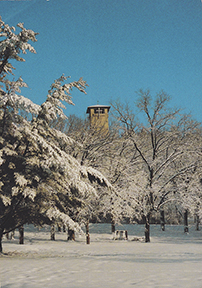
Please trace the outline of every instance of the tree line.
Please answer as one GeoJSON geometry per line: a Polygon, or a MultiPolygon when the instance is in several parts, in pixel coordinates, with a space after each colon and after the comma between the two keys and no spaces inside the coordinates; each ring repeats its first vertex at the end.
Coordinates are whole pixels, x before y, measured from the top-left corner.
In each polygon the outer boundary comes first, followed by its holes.
{"type": "MultiPolygon", "coordinates": [[[[192,119],[191,115],[183,114],[181,110],[169,108],[170,97],[162,90],[153,98],[149,90],[140,90],[136,98],[136,109],[130,109],[129,105],[117,101],[111,103],[112,111],[112,122],[107,136],[92,128],[87,120],[83,120],[73,115],[68,119],[64,131],[76,140],[80,140],[83,147],[76,151],[74,144],[70,152],[79,162],[97,169],[107,176],[117,193],[105,207],[111,206],[111,221],[117,223],[124,220],[130,223],[145,223],[145,241],[150,242],[150,224],[160,222],[163,230],[165,230],[165,212],[168,223],[177,224],[184,218],[186,223],[188,212],[197,219],[198,225],[201,218],[201,190],[202,186],[201,169],[201,123],[192,119]],[[141,115],[142,123],[136,116],[141,115]]],[[[102,211],[105,221],[110,210],[106,209],[102,211]]]]}

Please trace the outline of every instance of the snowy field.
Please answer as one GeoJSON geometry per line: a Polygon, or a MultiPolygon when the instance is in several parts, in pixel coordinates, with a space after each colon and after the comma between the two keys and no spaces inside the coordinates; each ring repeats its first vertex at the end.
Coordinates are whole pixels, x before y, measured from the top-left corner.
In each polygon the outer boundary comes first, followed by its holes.
{"type": "Polygon", "coordinates": [[[161,232],[159,226],[151,225],[151,243],[145,243],[134,241],[130,241],[136,236],[144,236],[144,227],[141,225],[125,225],[118,228],[127,230],[129,234],[129,240],[112,240],[112,236],[110,233],[110,225],[106,224],[90,224],[91,240],[91,245],[85,245],[85,235],[76,238],[76,242],[66,241],[66,233],[60,232],[56,232],[56,241],[50,241],[50,234],[47,227],[39,231],[31,226],[25,227],[25,245],[18,245],[18,233],[15,234],[15,239],[10,241],[3,239],[3,244],[4,254],[0,256],[0,288],[20,287],[31,288],[42,287],[93,288],[100,287],[104,288],[151,287],[181,287],[185,288],[202,287],[202,231],[195,231],[195,227],[190,227],[190,234],[183,234],[183,226],[166,226],[166,232],[161,232]]]}

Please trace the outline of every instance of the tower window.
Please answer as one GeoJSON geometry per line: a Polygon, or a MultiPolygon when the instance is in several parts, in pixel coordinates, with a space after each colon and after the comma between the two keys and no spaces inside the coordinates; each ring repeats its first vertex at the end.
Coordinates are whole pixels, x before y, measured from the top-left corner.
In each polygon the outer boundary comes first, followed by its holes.
{"type": "Polygon", "coordinates": [[[104,108],[102,108],[98,107],[100,108],[95,108],[94,111],[95,114],[104,114],[104,108]]]}

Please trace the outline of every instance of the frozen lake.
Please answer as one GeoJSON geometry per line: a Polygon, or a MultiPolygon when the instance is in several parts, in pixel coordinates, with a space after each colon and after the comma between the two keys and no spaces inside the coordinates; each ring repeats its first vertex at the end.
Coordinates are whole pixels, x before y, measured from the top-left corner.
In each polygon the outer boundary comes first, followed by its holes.
{"type": "Polygon", "coordinates": [[[0,256],[0,288],[21,287],[29,288],[44,287],[60,287],[75,288],[79,287],[88,288],[105,287],[109,288],[130,287],[176,287],[202,288],[202,231],[195,231],[195,228],[191,225],[189,234],[184,234],[183,230],[183,226],[166,226],[166,231],[162,232],[159,225],[151,225],[151,243],[146,243],[131,241],[135,236],[144,236],[144,225],[125,225],[115,228],[129,231],[129,240],[115,241],[110,233],[111,227],[109,224],[90,224],[91,240],[91,245],[85,245],[85,235],[77,237],[75,242],[66,242],[66,233],[60,232],[56,232],[56,241],[50,241],[49,227],[40,231],[33,229],[33,226],[27,226],[25,230],[25,245],[18,245],[18,233],[16,233],[14,240],[10,241],[3,239],[3,243],[4,255],[0,256]]]}

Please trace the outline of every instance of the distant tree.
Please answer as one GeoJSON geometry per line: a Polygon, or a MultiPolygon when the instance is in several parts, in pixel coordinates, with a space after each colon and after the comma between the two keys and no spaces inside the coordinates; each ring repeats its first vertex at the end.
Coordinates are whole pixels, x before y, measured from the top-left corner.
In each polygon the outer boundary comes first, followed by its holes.
{"type": "MultiPolygon", "coordinates": [[[[73,144],[72,142],[72,155],[83,165],[90,166],[97,169],[102,172],[113,185],[122,181],[124,177],[128,177],[125,172],[128,163],[122,154],[126,155],[127,153],[123,139],[120,135],[119,130],[116,120],[110,125],[108,133],[102,133],[102,127],[98,128],[91,127],[88,119],[82,119],[73,115],[67,119],[66,133],[78,143],[78,139],[80,146],[73,144]]],[[[115,223],[120,223],[125,216],[127,209],[126,201],[123,198],[118,189],[112,194],[108,194],[101,190],[99,201],[97,201],[97,206],[96,210],[98,215],[96,217],[100,214],[101,218],[109,221],[110,216],[113,227],[115,223]]]]}
{"type": "Polygon", "coordinates": [[[125,196],[128,200],[133,216],[144,220],[145,224],[145,241],[150,242],[150,226],[151,218],[154,212],[160,211],[167,202],[174,200],[173,182],[178,176],[186,173],[196,165],[196,158],[189,156],[195,152],[191,142],[187,142],[187,138],[183,134],[190,132],[192,128],[195,128],[195,122],[189,127],[187,126],[185,131],[179,130],[185,127],[181,118],[179,109],[169,109],[167,106],[170,98],[166,93],[162,91],[158,93],[153,103],[150,91],[145,91],[139,90],[139,98],[137,102],[137,107],[141,113],[142,111],[146,121],[141,125],[135,121],[134,112],[130,110],[128,106],[124,107],[121,103],[112,103],[114,110],[114,114],[120,123],[120,127],[122,131],[125,146],[130,152],[127,156],[128,166],[126,170],[127,178],[121,182],[120,189],[124,192],[125,196]]]}

